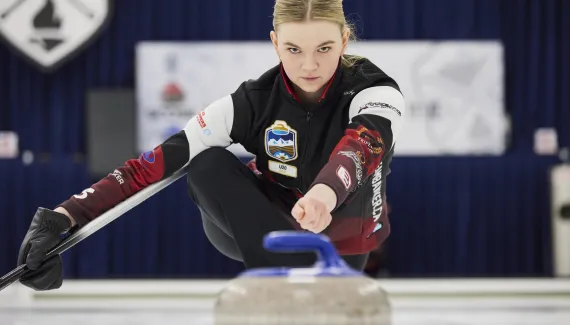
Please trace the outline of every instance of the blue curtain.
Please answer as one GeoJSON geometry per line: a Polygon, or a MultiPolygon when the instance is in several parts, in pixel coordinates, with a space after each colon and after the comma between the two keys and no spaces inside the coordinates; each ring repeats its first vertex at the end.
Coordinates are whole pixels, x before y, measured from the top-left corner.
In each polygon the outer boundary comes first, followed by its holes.
{"type": "MultiPolygon", "coordinates": [[[[512,137],[509,152],[503,157],[396,158],[388,182],[388,197],[392,207],[393,232],[386,245],[390,270],[396,276],[546,276],[551,274],[548,170],[557,160],[532,154],[533,131],[539,127],[556,127],[561,146],[570,146],[570,34],[570,2],[563,0],[397,0],[346,0],[345,9],[351,21],[356,22],[360,39],[393,40],[433,40],[498,39],[504,43],[506,68],[506,107],[512,118],[512,137]]],[[[3,248],[0,252],[0,274],[15,267],[17,250],[37,206],[51,207],[89,185],[91,181],[81,157],[85,152],[84,92],[90,88],[134,87],[134,53],[137,42],[148,40],[267,40],[271,25],[272,1],[244,0],[189,1],[115,0],[112,22],[92,45],[56,72],[44,75],[5,46],[0,44],[0,130],[15,130],[20,138],[20,149],[33,151],[37,158],[33,164],[25,165],[19,160],[0,160],[0,236],[3,248]]],[[[66,253],[66,276],[81,278],[136,277],[222,277],[235,275],[243,267],[217,253],[204,237],[197,211],[186,196],[184,182],[180,181],[66,253]]]]}

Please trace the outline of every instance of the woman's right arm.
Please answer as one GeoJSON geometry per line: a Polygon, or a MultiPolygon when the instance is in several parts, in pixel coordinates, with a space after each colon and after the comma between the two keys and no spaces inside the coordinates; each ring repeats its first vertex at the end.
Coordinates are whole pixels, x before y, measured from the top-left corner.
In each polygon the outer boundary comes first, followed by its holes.
{"type": "Polygon", "coordinates": [[[131,159],[108,175],[82,192],[72,196],[67,200],[56,207],[55,211],[60,212],[68,216],[74,225],[77,224],[81,227],[146,187],[167,177],[189,164],[192,158],[209,147],[226,147],[233,143],[232,136],[232,129],[234,125],[234,94],[224,97],[214,102],[188,122],[184,129],[169,138],[149,152],[143,153],[136,159],[131,159]]]}

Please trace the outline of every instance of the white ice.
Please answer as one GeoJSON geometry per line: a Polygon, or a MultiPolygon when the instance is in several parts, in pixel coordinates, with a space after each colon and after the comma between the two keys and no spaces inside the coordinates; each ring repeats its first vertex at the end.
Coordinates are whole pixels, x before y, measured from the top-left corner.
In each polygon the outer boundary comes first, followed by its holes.
{"type": "MultiPolygon", "coordinates": [[[[213,323],[212,309],[213,301],[209,299],[197,300],[164,298],[149,300],[142,299],[132,300],[80,300],[76,299],[68,300],[63,299],[29,302],[19,304],[13,302],[0,305],[0,324],[5,325],[177,325],[209,325],[213,323]]],[[[570,298],[550,298],[546,299],[528,298],[515,299],[511,298],[458,298],[392,298],[393,310],[393,325],[570,325],[570,298]]]]}

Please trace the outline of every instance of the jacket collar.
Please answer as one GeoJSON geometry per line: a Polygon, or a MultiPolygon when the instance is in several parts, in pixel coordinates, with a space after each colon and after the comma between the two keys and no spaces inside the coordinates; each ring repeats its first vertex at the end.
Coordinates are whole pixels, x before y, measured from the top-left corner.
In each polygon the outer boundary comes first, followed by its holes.
{"type": "MultiPolygon", "coordinates": [[[[337,69],[329,81],[325,89],[318,102],[319,103],[323,102],[326,99],[333,96],[331,93],[340,83],[342,79],[342,67],[339,59],[339,63],[337,69]]],[[[285,72],[282,64],[280,64],[281,86],[285,91],[287,95],[295,100],[300,103],[300,99],[294,90],[293,85],[289,78],[287,76],[285,72]]]]}

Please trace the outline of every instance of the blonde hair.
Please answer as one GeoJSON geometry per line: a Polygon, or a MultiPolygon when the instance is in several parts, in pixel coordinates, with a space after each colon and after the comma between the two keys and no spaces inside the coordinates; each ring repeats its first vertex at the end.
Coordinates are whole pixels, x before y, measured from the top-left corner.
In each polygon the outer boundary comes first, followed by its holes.
{"type": "MultiPolygon", "coordinates": [[[[339,24],[342,33],[348,30],[350,33],[350,41],[355,41],[356,39],[354,26],[349,23],[345,16],[343,8],[342,0],[276,0],[274,5],[273,22],[273,26],[276,31],[280,24],[291,22],[301,22],[309,20],[323,20],[339,24]]],[[[344,54],[341,59],[342,66],[346,68],[352,67],[357,62],[363,58],[359,56],[344,54]]]]}

